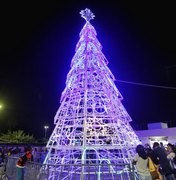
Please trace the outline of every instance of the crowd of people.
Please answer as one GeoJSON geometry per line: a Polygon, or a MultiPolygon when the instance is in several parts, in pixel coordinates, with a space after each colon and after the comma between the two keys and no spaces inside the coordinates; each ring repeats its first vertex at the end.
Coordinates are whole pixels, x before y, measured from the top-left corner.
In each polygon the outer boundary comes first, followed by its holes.
{"type": "Polygon", "coordinates": [[[141,145],[141,144],[136,147],[136,155],[133,159],[133,163],[136,167],[139,178],[139,180],[176,180],[176,146],[170,143],[169,142],[165,148],[162,143],[154,142],[152,147],[151,148],[149,144],[141,145]]]}
{"type": "MultiPolygon", "coordinates": [[[[148,143],[143,146],[144,145],[140,144],[136,147],[136,154],[132,162],[136,167],[139,179],[140,180],[176,180],[176,145],[174,145],[170,143],[168,143],[166,147],[161,143],[159,144],[158,142],[154,142],[152,148],[148,143]]],[[[45,147],[35,147],[31,148],[30,146],[26,147],[12,147],[4,146],[0,148],[0,165],[5,162],[6,157],[17,157],[18,159],[16,166],[17,167],[19,176],[23,176],[23,169],[25,164],[28,160],[39,163],[43,163],[44,160],[47,154],[47,151],[45,147]]]]}
{"type": "Polygon", "coordinates": [[[4,166],[6,163],[9,157],[13,157],[17,159],[16,163],[17,173],[17,180],[23,180],[24,178],[24,171],[26,163],[27,162],[32,161],[30,162],[43,163],[44,160],[47,154],[47,151],[45,147],[33,147],[33,148],[30,146],[20,147],[16,147],[2,146],[4,147],[0,148],[0,169],[1,167],[2,171],[5,171],[4,166]]]}
{"type": "MultiPolygon", "coordinates": [[[[4,162],[7,156],[8,157],[20,157],[25,154],[25,153],[29,147],[30,146],[23,146],[25,147],[21,146],[22,147],[16,146],[11,146],[13,147],[7,146],[3,146],[1,147],[0,148],[0,164],[4,162]]],[[[47,153],[47,151],[45,147],[33,147],[32,146],[31,151],[33,157],[33,161],[39,163],[43,163],[44,160],[47,153]]]]}

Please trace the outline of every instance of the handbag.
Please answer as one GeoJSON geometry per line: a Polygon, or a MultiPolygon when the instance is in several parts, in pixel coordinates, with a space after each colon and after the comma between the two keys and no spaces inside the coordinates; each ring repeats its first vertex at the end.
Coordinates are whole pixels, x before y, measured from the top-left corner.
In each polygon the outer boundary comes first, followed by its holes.
{"type": "Polygon", "coordinates": [[[153,180],[158,179],[160,179],[158,170],[156,166],[153,162],[151,158],[149,156],[148,159],[148,164],[149,170],[153,180]]]}

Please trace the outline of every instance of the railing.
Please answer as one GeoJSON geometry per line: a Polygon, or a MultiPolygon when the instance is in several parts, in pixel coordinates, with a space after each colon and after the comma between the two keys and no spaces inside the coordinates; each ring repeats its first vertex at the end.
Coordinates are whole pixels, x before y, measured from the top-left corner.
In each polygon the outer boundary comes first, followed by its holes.
{"type": "MultiPolygon", "coordinates": [[[[24,180],[135,180],[137,179],[136,174],[134,167],[129,164],[63,164],[57,165],[43,164],[32,162],[28,162],[25,167],[25,169],[24,180]]],[[[16,163],[18,159],[18,158],[13,157],[9,157],[6,164],[6,173],[10,179],[15,180],[17,176],[17,172],[16,163]]]]}

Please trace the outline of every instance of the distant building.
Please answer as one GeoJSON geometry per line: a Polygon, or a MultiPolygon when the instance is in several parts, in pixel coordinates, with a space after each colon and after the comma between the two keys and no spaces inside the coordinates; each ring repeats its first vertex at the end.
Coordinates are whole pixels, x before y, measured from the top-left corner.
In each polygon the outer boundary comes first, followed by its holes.
{"type": "Polygon", "coordinates": [[[176,127],[168,128],[168,127],[167,123],[164,123],[160,122],[158,123],[154,123],[148,124],[148,130],[142,130],[136,131],[136,135],[137,134],[139,138],[143,145],[147,143],[153,146],[154,141],[161,142],[165,145],[169,143],[176,144],[176,127]]]}

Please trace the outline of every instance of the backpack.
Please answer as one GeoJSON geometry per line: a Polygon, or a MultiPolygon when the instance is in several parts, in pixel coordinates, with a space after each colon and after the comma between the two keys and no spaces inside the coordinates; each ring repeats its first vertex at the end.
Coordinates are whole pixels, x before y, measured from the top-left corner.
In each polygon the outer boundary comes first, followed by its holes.
{"type": "Polygon", "coordinates": [[[24,156],[20,157],[17,163],[17,165],[23,167],[25,164],[27,160],[27,158],[25,154],[24,156]]]}
{"type": "Polygon", "coordinates": [[[27,151],[28,152],[24,153],[26,154],[19,158],[19,159],[17,163],[17,165],[23,167],[28,160],[33,160],[33,157],[31,153],[27,151]]]}

